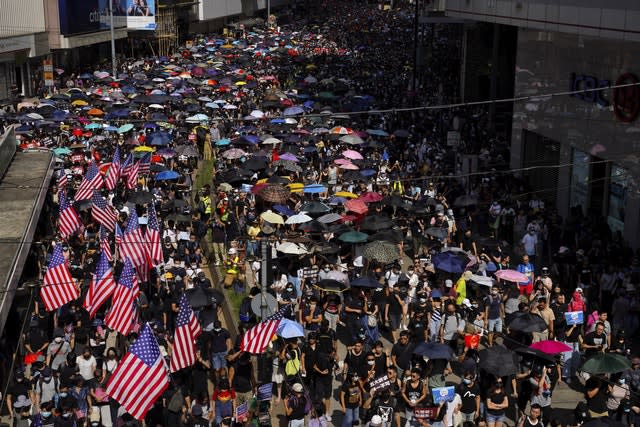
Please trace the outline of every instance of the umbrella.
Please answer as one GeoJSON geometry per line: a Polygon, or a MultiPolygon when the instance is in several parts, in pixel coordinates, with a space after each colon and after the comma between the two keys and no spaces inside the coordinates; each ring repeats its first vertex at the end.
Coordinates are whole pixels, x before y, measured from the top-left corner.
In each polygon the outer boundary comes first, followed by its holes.
{"type": "Polygon", "coordinates": [[[375,241],[368,244],[364,247],[362,255],[366,258],[370,260],[376,260],[383,263],[388,263],[392,262],[396,260],[400,257],[398,246],[389,242],[378,240],[380,241],[375,241]]]}
{"type": "Polygon", "coordinates": [[[347,150],[342,153],[342,156],[348,159],[356,160],[360,160],[363,159],[363,156],[358,152],[354,150],[347,150]]]}
{"type": "Polygon", "coordinates": [[[321,289],[327,291],[331,291],[334,289],[338,289],[336,290],[341,291],[347,288],[347,286],[342,282],[337,280],[331,279],[324,279],[315,284],[317,285],[316,286],[321,289]]]}
{"type": "Polygon", "coordinates": [[[542,317],[536,314],[529,313],[523,312],[516,312],[514,317],[513,317],[508,325],[509,329],[525,333],[540,332],[547,330],[548,326],[542,317]]]}
{"type": "Polygon", "coordinates": [[[433,342],[422,342],[415,347],[413,353],[431,359],[443,359],[448,360],[452,359],[454,355],[453,350],[449,345],[441,343],[433,342]]]}
{"type": "Polygon", "coordinates": [[[185,291],[188,300],[191,307],[195,309],[199,309],[215,303],[218,305],[224,301],[224,296],[218,291],[214,289],[208,288],[204,288],[196,287],[198,288],[189,289],[185,291]]]}
{"type": "Polygon", "coordinates": [[[596,375],[601,374],[609,374],[622,372],[631,368],[631,364],[628,358],[624,357],[624,356],[612,353],[600,353],[590,358],[582,365],[581,370],[588,373],[596,375]]]}
{"type": "Polygon", "coordinates": [[[361,223],[360,229],[366,231],[372,231],[376,232],[387,229],[391,228],[395,225],[392,220],[386,217],[377,215],[370,215],[365,217],[361,223]]]}
{"type": "Polygon", "coordinates": [[[286,203],[290,196],[290,192],[287,188],[280,185],[270,184],[260,189],[259,194],[265,201],[273,203],[279,203],[281,204],[286,203]]]}
{"type": "Polygon", "coordinates": [[[338,221],[340,221],[342,218],[339,214],[335,213],[328,213],[318,218],[318,221],[327,224],[332,223],[338,221]]]}
{"type": "Polygon", "coordinates": [[[284,220],[283,217],[277,214],[270,210],[267,210],[260,215],[261,219],[272,224],[284,224],[284,220]]]}
{"type": "Polygon", "coordinates": [[[178,172],[171,170],[167,170],[161,172],[156,175],[156,181],[169,180],[179,179],[180,175],[178,172]]]}
{"type": "Polygon", "coordinates": [[[236,148],[232,148],[223,152],[221,155],[223,158],[230,159],[237,159],[246,156],[247,154],[246,152],[240,149],[236,148]]]}
{"type": "Polygon", "coordinates": [[[305,193],[309,193],[313,194],[317,193],[321,193],[326,192],[327,188],[321,184],[310,184],[304,186],[303,191],[305,193]]]}
{"type": "Polygon", "coordinates": [[[515,270],[506,269],[504,270],[500,270],[495,273],[495,276],[499,279],[511,282],[518,282],[516,283],[524,282],[528,282],[529,278],[526,275],[515,270]]]}
{"type": "Polygon", "coordinates": [[[302,255],[310,252],[302,245],[297,243],[291,242],[284,242],[277,246],[276,245],[276,250],[283,253],[287,254],[296,255],[302,255]]]}
{"type": "Polygon", "coordinates": [[[364,143],[364,142],[358,135],[354,134],[348,134],[350,135],[345,135],[339,138],[340,141],[351,145],[359,145],[364,143]]]}
{"type": "Polygon", "coordinates": [[[128,201],[132,202],[133,203],[143,205],[151,202],[154,198],[153,194],[147,191],[139,191],[137,192],[129,193],[128,197],[128,201]]]}
{"type": "Polygon", "coordinates": [[[314,221],[310,221],[301,225],[300,229],[305,232],[308,233],[323,233],[328,231],[326,224],[321,223],[315,220],[314,221]]]}
{"type": "Polygon", "coordinates": [[[494,283],[494,281],[491,277],[473,274],[469,280],[470,281],[482,286],[492,287],[494,283]]]}
{"type": "Polygon", "coordinates": [[[297,322],[287,319],[282,319],[279,324],[276,330],[276,334],[281,337],[286,339],[300,337],[304,337],[304,329],[302,325],[297,322]]]}
{"type": "Polygon", "coordinates": [[[344,233],[339,236],[338,239],[346,243],[361,243],[367,241],[368,237],[369,236],[365,233],[360,232],[356,231],[351,231],[344,233]]]}
{"type": "Polygon", "coordinates": [[[367,203],[369,203],[381,201],[384,197],[382,195],[376,192],[365,192],[357,199],[367,203]]]}
{"type": "Polygon", "coordinates": [[[286,160],[290,161],[297,162],[299,161],[298,157],[293,154],[289,152],[287,152],[283,154],[278,157],[282,160],[286,160]]]}
{"type": "Polygon", "coordinates": [[[361,276],[350,282],[351,287],[371,288],[374,289],[382,286],[374,277],[368,276],[361,276]]]}
{"type": "Polygon", "coordinates": [[[441,252],[432,257],[432,262],[435,268],[449,273],[460,273],[464,272],[467,262],[462,258],[456,255],[451,252],[441,252]]]}
{"type": "Polygon", "coordinates": [[[553,340],[543,340],[532,344],[530,347],[533,349],[535,349],[547,354],[556,354],[571,351],[572,349],[571,347],[561,342],[553,340]]]}
{"type": "Polygon", "coordinates": [[[490,374],[500,377],[517,374],[518,368],[514,353],[502,345],[494,345],[494,346],[484,349],[479,352],[480,358],[479,368],[490,374]]]}
{"type": "Polygon", "coordinates": [[[300,208],[300,210],[312,215],[320,215],[331,211],[330,207],[320,202],[314,201],[310,202],[305,202],[300,208]]]}
{"type": "Polygon", "coordinates": [[[334,196],[344,198],[350,199],[354,199],[358,197],[357,195],[351,192],[343,191],[339,191],[334,194],[334,196]]]}
{"type": "Polygon", "coordinates": [[[277,205],[273,205],[273,209],[277,212],[283,215],[290,216],[292,216],[296,213],[288,207],[289,206],[276,204],[277,205]]]}
{"type": "Polygon", "coordinates": [[[131,124],[126,124],[121,126],[120,126],[117,131],[118,133],[122,134],[127,132],[133,129],[135,125],[131,124]]]}
{"type": "Polygon", "coordinates": [[[186,122],[190,123],[194,123],[205,122],[209,120],[209,118],[207,115],[203,114],[199,113],[201,114],[196,114],[185,119],[186,122]]]}
{"type": "Polygon", "coordinates": [[[71,150],[65,147],[57,147],[52,150],[56,156],[60,156],[67,155],[71,153],[71,150]]]}
{"type": "Polygon", "coordinates": [[[448,235],[448,229],[443,227],[429,227],[425,232],[426,235],[432,236],[438,239],[443,239],[447,237],[448,235]]]}
{"type": "Polygon", "coordinates": [[[552,363],[556,363],[555,356],[552,355],[531,347],[522,347],[516,349],[515,352],[525,357],[531,357],[539,359],[545,362],[552,363]]]}
{"type": "Polygon", "coordinates": [[[303,213],[300,213],[289,217],[285,222],[285,224],[289,225],[294,224],[300,224],[308,222],[313,220],[313,218],[303,213]]]}
{"type": "Polygon", "coordinates": [[[353,212],[357,214],[364,214],[368,211],[368,207],[367,206],[362,200],[358,199],[350,199],[352,200],[347,200],[344,204],[345,208],[349,211],[353,212]]]}

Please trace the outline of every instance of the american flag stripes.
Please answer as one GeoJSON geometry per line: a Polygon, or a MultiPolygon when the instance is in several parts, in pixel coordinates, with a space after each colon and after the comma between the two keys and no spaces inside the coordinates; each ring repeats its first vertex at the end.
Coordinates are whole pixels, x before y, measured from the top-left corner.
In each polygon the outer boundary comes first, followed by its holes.
{"type": "Polygon", "coordinates": [[[107,385],[107,394],[119,402],[126,411],[138,420],[142,420],[148,411],[169,385],[169,378],[166,364],[161,355],[157,341],[149,325],[145,323],[138,338],[131,346],[128,352],[119,364],[110,378],[107,385]]]}
{"type": "Polygon", "coordinates": [[[158,223],[154,205],[150,203],[147,209],[148,222],[146,232],[146,236],[149,258],[152,265],[157,265],[164,262],[164,259],[160,234],[160,228],[158,223]]]}
{"type": "Polygon", "coordinates": [[[58,187],[59,191],[65,189],[68,183],[68,180],[67,175],[64,169],[59,169],[56,174],[56,183],[58,187]]]}
{"type": "Polygon", "coordinates": [[[115,243],[118,247],[122,244],[123,240],[123,233],[121,228],[118,223],[116,223],[115,228],[115,233],[114,231],[115,237],[115,243]]]}
{"type": "Polygon", "coordinates": [[[241,350],[249,353],[258,354],[263,353],[271,341],[281,321],[284,317],[284,314],[288,309],[287,305],[271,316],[262,321],[247,331],[242,338],[240,348],[241,350]]]}
{"type": "Polygon", "coordinates": [[[136,188],[137,185],[140,162],[137,162],[130,168],[126,178],[126,188],[130,190],[136,188]]]}
{"type": "Polygon", "coordinates": [[[179,306],[179,312],[175,322],[174,343],[170,361],[171,372],[175,372],[195,364],[196,358],[195,341],[202,331],[197,319],[187,299],[186,294],[183,293],[180,299],[179,306]]]}
{"type": "Polygon", "coordinates": [[[40,295],[47,311],[52,311],[79,297],[78,290],[75,285],[63,254],[62,244],[58,243],[54,248],[48,268],[44,276],[43,285],[40,291],[40,295]]]}
{"type": "Polygon", "coordinates": [[[90,199],[95,191],[101,188],[103,183],[102,176],[99,172],[98,166],[95,161],[91,161],[82,182],[75,195],[75,201],[90,199]]]}
{"type": "Polygon", "coordinates": [[[105,186],[107,190],[112,191],[115,189],[121,173],[121,168],[120,151],[118,146],[116,146],[113,157],[111,165],[109,169],[105,178],[105,186]]]}
{"type": "Polygon", "coordinates": [[[113,271],[109,263],[109,260],[105,252],[101,252],[91,284],[85,298],[83,306],[89,313],[91,318],[93,318],[100,307],[105,303],[115,290],[116,285],[113,274],[113,271]]]}
{"type": "Polygon", "coordinates": [[[134,164],[133,154],[129,153],[121,167],[121,177],[127,177],[130,171],[134,164]]]}
{"type": "Polygon", "coordinates": [[[138,173],[141,175],[148,174],[150,170],[151,160],[151,153],[145,153],[139,161],[138,173]]]}
{"type": "Polygon", "coordinates": [[[127,226],[122,237],[122,242],[120,246],[120,255],[122,259],[129,258],[134,266],[137,267],[147,264],[147,246],[138,222],[138,218],[134,209],[129,216],[127,226]]]}
{"type": "Polygon", "coordinates": [[[106,229],[101,225],[100,228],[100,249],[101,253],[104,253],[107,258],[109,262],[113,261],[113,256],[111,248],[110,240],[109,239],[109,235],[106,229]]]}
{"type": "Polygon", "coordinates": [[[115,224],[117,221],[118,215],[114,208],[109,204],[105,198],[100,195],[96,190],[92,197],[91,214],[92,218],[107,229],[112,232],[115,230],[115,224]]]}
{"type": "Polygon", "coordinates": [[[105,325],[125,336],[131,332],[136,316],[136,308],[135,303],[139,290],[134,268],[130,260],[126,258],[121,275],[113,293],[112,304],[111,308],[105,318],[105,325]]]}
{"type": "Polygon", "coordinates": [[[61,236],[65,238],[74,233],[77,229],[81,227],[82,223],[75,209],[66,196],[66,192],[62,189],[59,193],[59,209],[58,228],[61,236]]]}

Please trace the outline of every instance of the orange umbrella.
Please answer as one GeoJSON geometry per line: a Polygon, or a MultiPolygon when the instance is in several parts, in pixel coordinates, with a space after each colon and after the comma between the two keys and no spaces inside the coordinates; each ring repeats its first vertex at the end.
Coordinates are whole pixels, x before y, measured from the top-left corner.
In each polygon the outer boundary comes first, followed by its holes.
{"type": "Polygon", "coordinates": [[[95,108],[93,108],[89,110],[87,114],[93,116],[99,116],[104,115],[104,112],[102,110],[95,108]]]}

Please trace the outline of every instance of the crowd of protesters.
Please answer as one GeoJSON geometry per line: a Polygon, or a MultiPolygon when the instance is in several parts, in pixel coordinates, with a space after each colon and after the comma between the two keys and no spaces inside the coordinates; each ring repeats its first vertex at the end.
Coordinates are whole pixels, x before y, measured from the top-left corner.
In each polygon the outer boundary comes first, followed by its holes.
{"type": "MultiPolygon", "coordinates": [[[[202,328],[195,365],[171,375],[172,385],[145,416],[147,426],[270,425],[278,413],[288,426],[477,426],[500,427],[509,419],[518,426],[571,425],[598,418],[635,426],[640,407],[640,358],[634,345],[640,319],[638,255],[598,217],[584,215],[579,206],[565,219],[508,171],[465,175],[446,141],[446,130],[461,130],[462,151],[481,155],[483,169],[509,156],[487,130],[483,110],[440,110],[378,113],[374,111],[447,99],[454,86],[448,72],[446,31],[440,32],[429,77],[421,80],[420,92],[411,92],[411,51],[404,48],[412,27],[410,10],[323,1],[310,17],[299,18],[288,28],[243,33],[240,38],[203,37],[171,57],[125,62],[122,80],[85,72],[70,80],[68,94],[59,94],[37,106],[24,103],[2,118],[5,125],[18,121],[22,148],[57,148],[59,173],[46,201],[43,244],[34,248],[41,271],[46,270],[52,240],[61,246],[82,295],[92,280],[103,237],[86,203],[76,202],[83,226],[73,235],[61,240],[57,227],[59,184],[72,199],[90,162],[108,163],[117,143],[125,153],[153,152],[147,169],[129,189],[123,182],[112,191],[102,190],[124,230],[131,214],[146,228],[145,205],[154,204],[161,224],[164,262],[154,266],[140,282],[140,321],[152,324],[163,355],[169,357],[182,292],[206,289],[213,298],[193,307],[202,328]],[[260,322],[250,302],[267,294],[276,299],[276,309],[302,328],[299,337],[275,336],[265,352],[256,355],[243,351],[243,333],[260,322]],[[562,384],[584,391],[584,401],[570,414],[553,411],[553,391],[562,384]],[[243,296],[232,325],[224,325],[222,288],[243,296]],[[214,180],[195,191],[197,164],[213,167],[214,180]],[[159,179],[163,171],[176,171],[176,177],[159,179]],[[203,269],[213,268],[215,284],[203,269]]],[[[122,337],[104,326],[105,306],[94,319],[82,308],[82,297],[50,314],[35,304],[5,405],[15,426],[104,426],[141,425],[106,394],[106,384],[137,333],[122,337]]],[[[123,268],[114,244],[116,277],[123,268]]]]}

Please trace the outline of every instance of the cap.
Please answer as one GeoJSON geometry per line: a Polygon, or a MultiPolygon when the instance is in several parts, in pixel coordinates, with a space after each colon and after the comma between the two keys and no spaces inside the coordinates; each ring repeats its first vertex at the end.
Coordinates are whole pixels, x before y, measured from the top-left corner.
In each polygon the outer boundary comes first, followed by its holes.
{"type": "Polygon", "coordinates": [[[297,393],[301,393],[303,392],[303,388],[302,384],[298,383],[296,383],[292,386],[292,390],[297,393]]]}
{"type": "Polygon", "coordinates": [[[201,406],[199,405],[194,405],[191,410],[192,415],[196,417],[198,417],[203,415],[203,410],[201,406]]]}
{"type": "Polygon", "coordinates": [[[228,252],[231,255],[235,255],[237,252],[238,251],[234,248],[230,248],[228,252]]]}
{"type": "Polygon", "coordinates": [[[472,306],[469,299],[466,298],[462,301],[462,305],[466,307],[471,308],[472,306]]]}
{"type": "Polygon", "coordinates": [[[370,421],[370,425],[373,426],[378,426],[382,425],[382,419],[380,415],[374,415],[371,419],[370,421]]]}
{"type": "Polygon", "coordinates": [[[453,283],[451,279],[447,279],[445,282],[445,286],[448,287],[452,287],[453,285],[453,283]]]}
{"type": "Polygon", "coordinates": [[[359,256],[354,259],[353,264],[356,267],[363,267],[363,257],[361,256],[359,256]]]}
{"type": "Polygon", "coordinates": [[[576,292],[583,293],[583,289],[581,288],[576,288],[574,292],[576,292]]]}
{"type": "Polygon", "coordinates": [[[52,376],[52,371],[50,367],[46,366],[45,367],[42,371],[42,376],[46,378],[52,376]]]}

